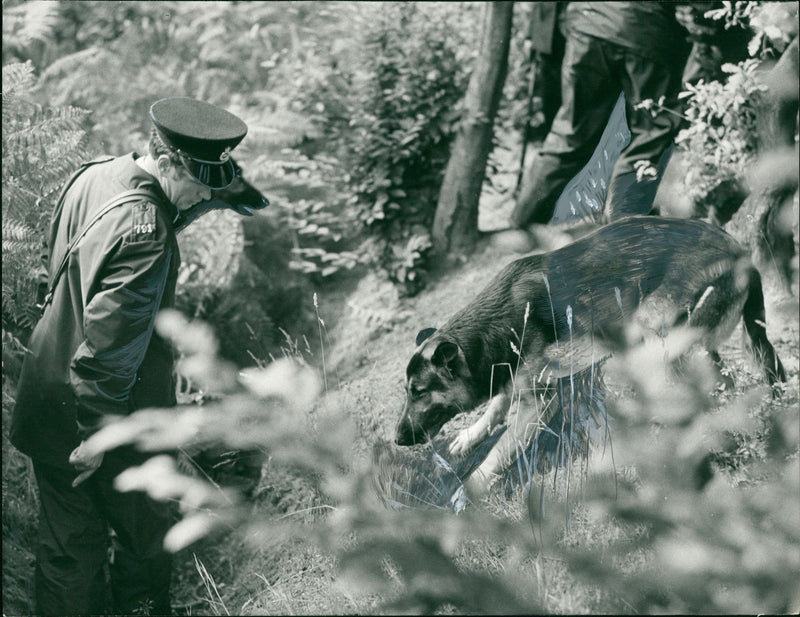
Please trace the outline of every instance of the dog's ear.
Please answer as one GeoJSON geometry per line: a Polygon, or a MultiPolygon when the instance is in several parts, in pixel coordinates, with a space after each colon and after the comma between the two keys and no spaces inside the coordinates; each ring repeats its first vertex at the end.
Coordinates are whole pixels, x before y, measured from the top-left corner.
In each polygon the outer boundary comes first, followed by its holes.
{"type": "Polygon", "coordinates": [[[436,328],[426,328],[418,332],[416,339],[416,345],[418,346],[421,344],[436,332],[436,328]]]}
{"type": "Polygon", "coordinates": [[[434,366],[450,366],[458,356],[459,352],[459,348],[456,343],[448,341],[443,341],[437,345],[437,346],[431,357],[431,361],[434,366]]]}

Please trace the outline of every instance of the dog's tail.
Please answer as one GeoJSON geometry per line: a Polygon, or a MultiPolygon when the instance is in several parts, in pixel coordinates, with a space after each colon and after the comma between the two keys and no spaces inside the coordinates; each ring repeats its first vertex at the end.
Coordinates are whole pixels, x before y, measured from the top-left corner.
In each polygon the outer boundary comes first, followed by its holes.
{"type": "Polygon", "coordinates": [[[786,382],[785,370],[775,350],[766,335],[764,298],[760,274],[753,266],[749,271],[748,291],[742,314],[745,330],[749,338],[749,345],[756,358],[761,364],[770,386],[778,382],[786,382]]]}

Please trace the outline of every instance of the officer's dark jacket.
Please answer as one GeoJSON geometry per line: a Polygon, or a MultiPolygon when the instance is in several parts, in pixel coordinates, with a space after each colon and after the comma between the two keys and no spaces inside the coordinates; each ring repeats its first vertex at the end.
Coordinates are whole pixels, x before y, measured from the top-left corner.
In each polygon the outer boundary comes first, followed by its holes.
{"type": "Polygon", "coordinates": [[[125,415],[142,407],[175,405],[172,348],[153,331],[157,310],[173,306],[180,257],[173,224],[178,213],[155,179],[136,164],[137,154],[131,154],[91,166],[79,176],[65,196],[62,211],[56,212],[51,227],[49,272],[51,279],[71,240],[106,202],[132,187],[149,189],[157,202],[137,201],[118,206],[100,218],[74,249],[48,307],[33,332],[23,365],[11,427],[11,440],[22,452],[43,463],[67,467],[69,454],[82,440],[97,430],[105,417],[125,415]]]}

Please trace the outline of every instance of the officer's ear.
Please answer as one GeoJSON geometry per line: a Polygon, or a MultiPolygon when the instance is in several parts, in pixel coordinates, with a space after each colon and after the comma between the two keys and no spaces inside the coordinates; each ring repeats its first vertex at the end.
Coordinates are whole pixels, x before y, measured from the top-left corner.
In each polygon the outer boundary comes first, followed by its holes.
{"type": "Polygon", "coordinates": [[[174,164],[168,155],[164,154],[160,154],[156,160],[156,163],[160,176],[165,177],[173,177],[177,170],[176,169],[174,164]]]}

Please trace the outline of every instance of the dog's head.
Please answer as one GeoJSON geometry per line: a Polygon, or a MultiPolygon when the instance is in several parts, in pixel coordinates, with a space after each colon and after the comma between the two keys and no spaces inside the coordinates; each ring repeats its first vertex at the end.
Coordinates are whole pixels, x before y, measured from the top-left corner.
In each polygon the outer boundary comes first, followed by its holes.
{"type": "Polygon", "coordinates": [[[426,442],[436,434],[445,423],[459,413],[470,410],[476,402],[471,376],[463,350],[454,341],[430,328],[420,332],[417,337],[417,348],[407,367],[406,376],[406,401],[402,415],[397,426],[395,440],[398,445],[410,445],[426,442]]]}
{"type": "Polygon", "coordinates": [[[175,224],[176,232],[182,231],[193,221],[213,210],[230,209],[243,216],[251,216],[257,211],[267,207],[270,202],[260,191],[243,177],[243,170],[232,157],[230,159],[234,166],[236,176],[232,183],[226,188],[212,190],[210,199],[196,204],[190,208],[181,212],[175,224]]]}

